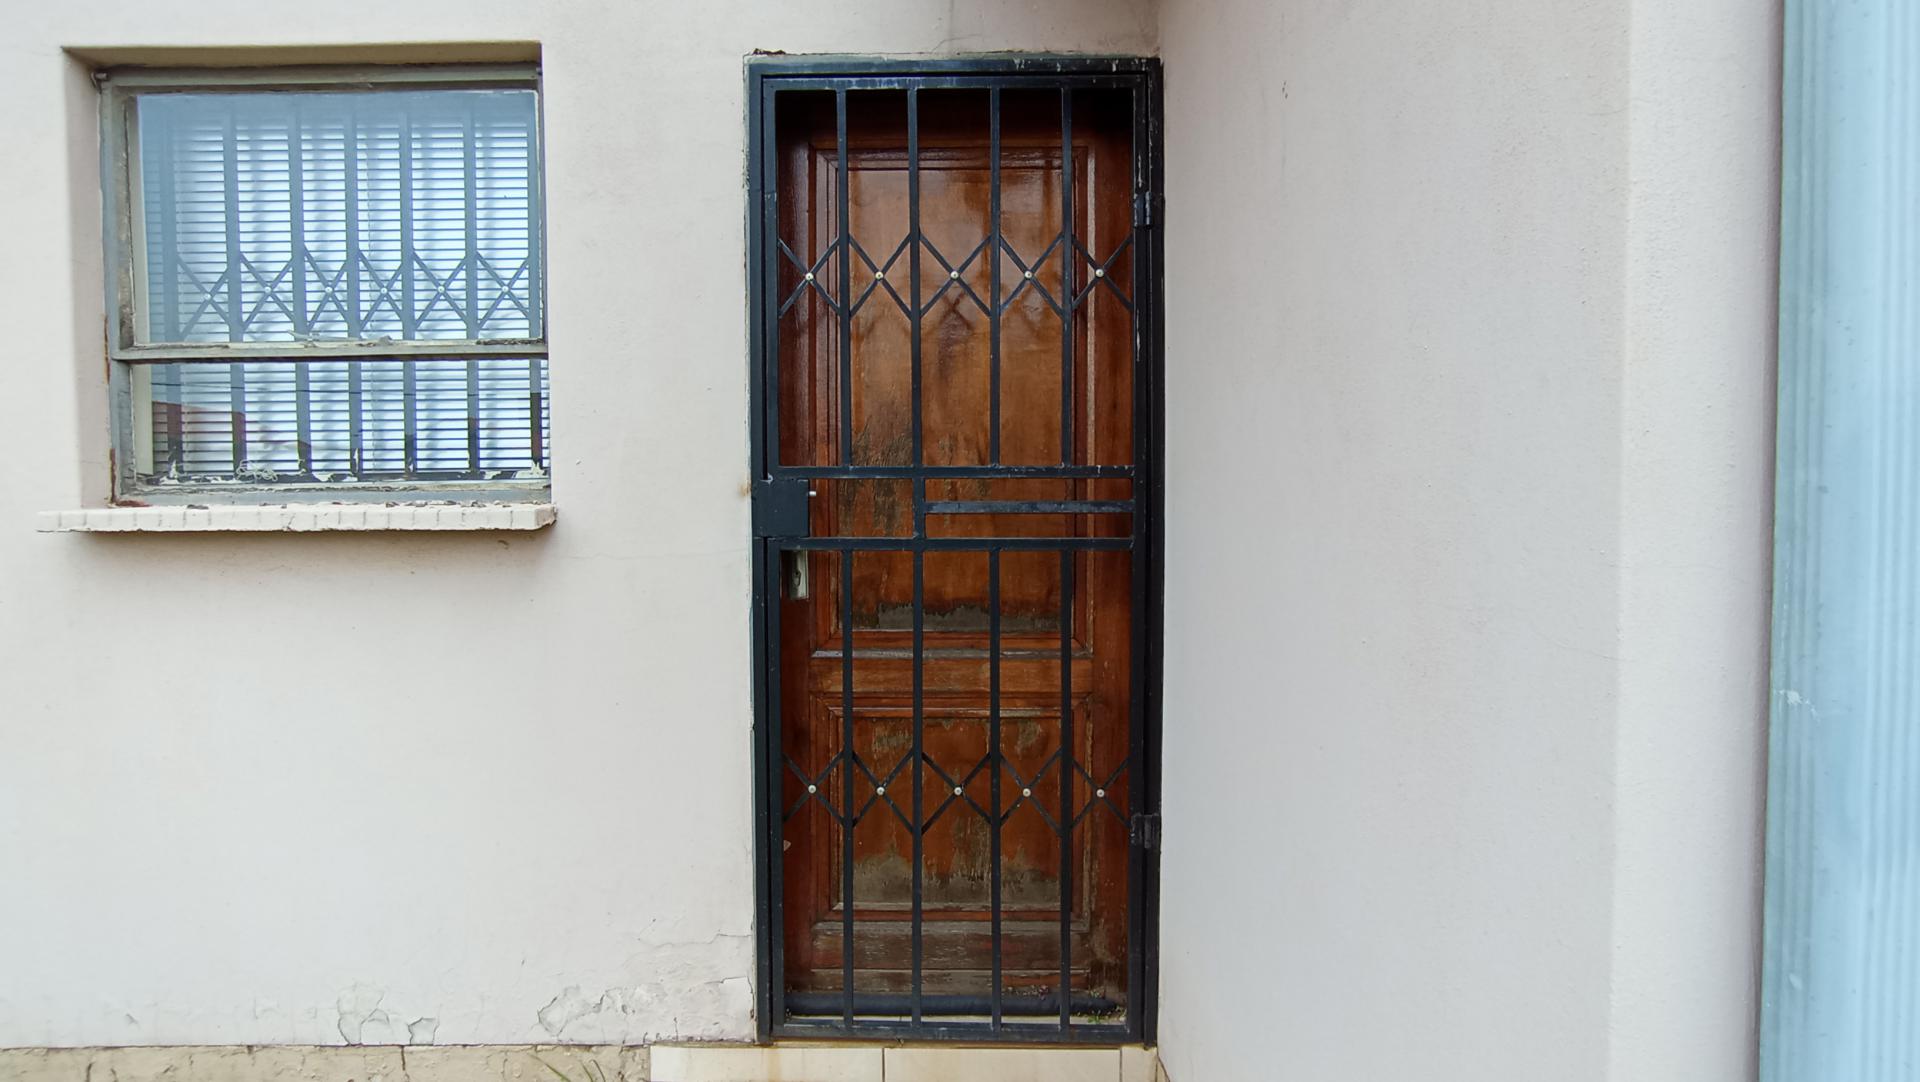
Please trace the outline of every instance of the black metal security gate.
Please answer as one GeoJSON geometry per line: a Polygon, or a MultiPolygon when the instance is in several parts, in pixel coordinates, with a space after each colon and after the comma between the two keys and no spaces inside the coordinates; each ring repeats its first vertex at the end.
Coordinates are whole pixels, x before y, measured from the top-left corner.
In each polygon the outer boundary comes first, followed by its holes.
{"type": "Polygon", "coordinates": [[[748,62],[758,966],[761,1038],[822,1036],[1095,1043],[1153,1039],[1156,954],[1160,613],[1160,79],[1153,59],[1011,56],[929,61],[761,56],[748,62]]]}

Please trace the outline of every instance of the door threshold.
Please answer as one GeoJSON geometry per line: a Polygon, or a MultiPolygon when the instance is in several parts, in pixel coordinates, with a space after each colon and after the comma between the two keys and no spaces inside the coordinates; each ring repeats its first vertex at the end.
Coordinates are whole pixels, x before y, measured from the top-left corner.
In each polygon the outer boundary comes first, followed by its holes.
{"type": "Polygon", "coordinates": [[[708,1044],[654,1044],[651,1049],[651,1082],[1154,1082],[1159,1075],[1155,1049],[1137,1045],[1103,1048],[976,1046],[918,1043],[895,1044],[784,1040],[770,1045],[708,1044]]]}

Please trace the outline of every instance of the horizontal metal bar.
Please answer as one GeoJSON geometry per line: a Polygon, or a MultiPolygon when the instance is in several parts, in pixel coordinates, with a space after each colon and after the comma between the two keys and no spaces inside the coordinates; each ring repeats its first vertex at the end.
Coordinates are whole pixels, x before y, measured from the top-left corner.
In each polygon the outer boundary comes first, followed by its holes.
{"type": "Polygon", "coordinates": [[[973,74],[989,76],[1088,74],[1150,74],[1157,62],[1151,58],[1131,55],[1041,54],[1022,52],[1001,52],[930,58],[889,58],[855,54],[791,54],[751,56],[747,62],[749,70],[765,77],[860,75],[887,74],[926,76],[973,74]]]}
{"type": "Polygon", "coordinates": [[[416,340],[404,342],[385,340],[366,340],[354,342],[299,342],[211,343],[204,345],[166,345],[115,347],[112,358],[128,364],[192,362],[224,363],[278,363],[336,359],[369,361],[399,358],[457,358],[477,356],[546,357],[548,350],[545,340],[416,340]]]}
{"type": "Polygon", "coordinates": [[[1056,1023],[1040,1024],[1005,1021],[996,1026],[990,1021],[948,1021],[915,1023],[880,1019],[857,1019],[848,1026],[837,1019],[790,1018],[772,1027],[775,1036],[814,1039],[837,1036],[853,1036],[862,1038],[981,1043],[1106,1045],[1126,1043],[1137,1039],[1125,1024],[1097,1023],[1076,1023],[1070,1031],[1064,1030],[1056,1023]]]}
{"type": "Polygon", "coordinates": [[[769,538],[779,549],[843,551],[994,551],[1129,550],[1134,544],[1131,536],[1115,537],[958,537],[910,538],[858,537],[811,537],[769,538]]]}
{"type": "Polygon", "coordinates": [[[1060,466],[980,465],[968,466],[776,466],[768,470],[773,478],[855,479],[888,478],[898,479],[929,478],[989,479],[1002,478],[1079,479],[1102,478],[1133,478],[1136,472],[1131,465],[1083,466],[1060,466]]]}
{"type": "MultiPolygon", "coordinates": [[[[985,995],[924,993],[919,997],[925,1015],[987,1015],[991,1006],[991,998],[985,995]]],[[[837,1016],[844,1001],[841,992],[789,992],[786,998],[790,1014],[837,1016]]],[[[1059,999],[1056,991],[1036,995],[1005,995],[1001,999],[1005,1015],[1042,1017],[1058,1015],[1059,999]]],[[[853,1003],[856,1013],[864,1015],[905,1015],[911,1008],[914,998],[908,994],[855,993],[853,1003]]],[[[1107,998],[1089,994],[1076,993],[1071,998],[1071,1008],[1075,1015],[1110,1015],[1122,1012],[1125,1005],[1107,998]]]]}
{"type": "Polygon", "coordinates": [[[1076,514],[1130,513],[1135,509],[1131,500],[1108,501],[1076,500],[1058,501],[930,501],[925,508],[928,514],[1076,514]]]}
{"type": "Polygon", "coordinates": [[[392,65],[320,65],[277,67],[215,68],[111,68],[101,77],[113,86],[133,89],[239,91],[303,88],[332,90],[351,89],[410,89],[422,86],[485,86],[537,88],[539,80],[539,66],[527,63],[508,64],[392,65]]]}
{"type": "Polygon", "coordinates": [[[1010,76],[957,75],[925,77],[902,75],[877,74],[861,76],[778,76],[767,79],[772,92],[864,91],[968,89],[985,90],[994,88],[1013,89],[1132,89],[1145,77],[1136,75],[1105,75],[1041,74],[1010,76]]]}
{"type": "Polygon", "coordinates": [[[547,481],[500,479],[459,480],[430,477],[409,479],[395,475],[371,481],[352,481],[321,484],[262,484],[231,482],[144,484],[137,481],[124,487],[119,503],[126,506],[242,506],[319,501],[331,503],[385,503],[399,501],[450,502],[545,502],[551,489],[547,481]]]}

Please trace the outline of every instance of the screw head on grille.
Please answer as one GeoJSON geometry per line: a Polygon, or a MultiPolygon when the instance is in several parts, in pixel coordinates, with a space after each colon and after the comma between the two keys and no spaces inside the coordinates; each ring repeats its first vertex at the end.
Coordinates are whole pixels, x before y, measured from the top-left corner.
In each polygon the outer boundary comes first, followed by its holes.
{"type": "Polygon", "coordinates": [[[1031,788],[1022,788],[1022,797],[1030,797],[1032,794],[1031,788]]]}
{"type": "Polygon", "coordinates": [[[884,796],[886,792],[886,786],[878,786],[876,789],[876,795],[880,796],[884,796]]]}
{"type": "Polygon", "coordinates": [[[1103,278],[1105,274],[1104,268],[1096,268],[1093,275],[1097,278],[1103,278]]]}
{"type": "Polygon", "coordinates": [[[1097,798],[1103,798],[1107,795],[1104,789],[1096,789],[1095,794],[1097,798]]]}
{"type": "Polygon", "coordinates": [[[809,784],[806,791],[810,794],[815,794],[818,790],[816,784],[809,784]]]}

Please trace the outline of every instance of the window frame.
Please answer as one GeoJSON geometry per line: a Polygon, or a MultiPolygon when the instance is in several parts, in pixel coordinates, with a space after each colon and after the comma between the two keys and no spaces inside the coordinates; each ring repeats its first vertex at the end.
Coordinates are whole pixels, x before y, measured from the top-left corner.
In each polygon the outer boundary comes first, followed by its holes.
{"type": "Polygon", "coordinates": [[[543,80],[538,63],[447,65],[325,65],[231,68],[109,68],[94,74],[101,98],[99,118],[106,326],[112,458],[111,502],[136,504],[358,502],[403,499],[547,502],[550,496],[551,450],[547,478],[493,481],[421,479],[313,484],[262,484],[234,481],[153,485],[140,482],[138,467],[140,409],[135,392],[135,370],[143,365],[173,362],[299,362],[325,360],[548,358],[546,153],[543,80]],[[140,313],[138,292],[145,242],[136,102],[141,95],[157,93],[250,93],[280,91],[378,92],[465,89],[521,89],[534,91],[536,168],[531,182],[538,211],[534,274],[540,335],[532,338],[174,343],[140,344],[137,332],[140,313]]]}

